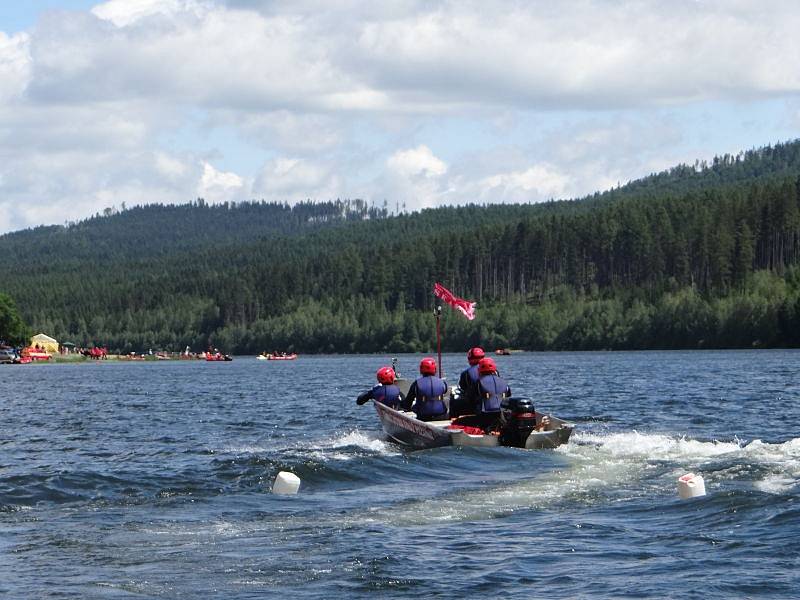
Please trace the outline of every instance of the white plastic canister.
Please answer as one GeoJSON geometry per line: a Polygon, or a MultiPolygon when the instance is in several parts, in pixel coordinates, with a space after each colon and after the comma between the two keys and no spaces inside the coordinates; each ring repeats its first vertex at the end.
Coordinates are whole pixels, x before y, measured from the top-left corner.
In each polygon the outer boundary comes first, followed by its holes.
{"type": "Polygon", "coordinates": [[[291,472],[280,471],[278,474],[274,482],[272,490],[273,494],[284,494],[288,495],[297,494],[301,483],[301,479],[291,472]]]}
{"type": "Polygon", "coordinates": [[[678,490],[679,496],[683,499],[702,496],[706,494],[704,481],[702,477],[693,473],[689,473],[678,478],[678,490]]]}

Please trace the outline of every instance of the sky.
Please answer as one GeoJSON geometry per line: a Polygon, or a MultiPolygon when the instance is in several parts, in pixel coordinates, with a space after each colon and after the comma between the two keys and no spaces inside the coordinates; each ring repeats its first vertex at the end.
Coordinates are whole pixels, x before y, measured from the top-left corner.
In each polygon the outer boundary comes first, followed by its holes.
{"type": "Polygon", "coordinates": [[[471,203],[532,202],[585,196],[676,165],[799,138],[800,130],[800,2],[776,0],[526,0],[384,0],[374,3],[351,0],[30,0],[0,5],[0,233],[85,219],[105,209],[152,203],[185,203],[202,196],[207,202],[258,200],[289,202],[360,198],[395,211],[471,203]]]}

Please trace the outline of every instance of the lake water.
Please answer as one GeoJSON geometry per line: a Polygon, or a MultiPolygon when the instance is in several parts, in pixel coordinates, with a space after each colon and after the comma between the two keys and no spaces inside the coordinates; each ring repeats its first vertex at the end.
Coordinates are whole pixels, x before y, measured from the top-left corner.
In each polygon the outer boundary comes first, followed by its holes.
{"type": "MultiPolygon", "coordinates": [[[[355,396],[372,385],[376,368],[390,361],[390,356],[302,357],[292,362],[268,362],[242,356],[229,363],[182,362],[0,366],[0,596],[11,598],[304,598],[543,597],[797,598],[800,593],[800,351],[528,353],[496,358],[515,394],[532,396],[538,409],[576,422],[572,442],[556,450],[448,448],[409,453],[384,439],[372,405],[356,406],[355,396]],[[706,497],[679,500],[676,479],[689,471],[705,477],[706,497]],[[271,482],[280,470],[294,471],[302,480],[299,496],[271,495],[271,482]]],[[[443,364],[453,383],[465,363],[463,355],[445,355],[443,364]]],[[[399,356],[401,372],[412,375],[421,356],[399,356]]]]}

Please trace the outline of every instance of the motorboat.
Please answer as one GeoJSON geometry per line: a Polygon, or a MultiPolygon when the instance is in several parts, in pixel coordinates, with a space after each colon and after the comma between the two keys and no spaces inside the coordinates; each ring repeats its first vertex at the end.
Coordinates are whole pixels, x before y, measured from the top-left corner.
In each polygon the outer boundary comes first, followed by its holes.
{"type": "MultiPolygon", "coordinates": [[[[500,417],[496,425],[487,431],[478,425],[475,415],[467,415],[452,419],[433,421],[418,420],[415,413],[394,409],[379,402],[373,402],[384,431],[393,440],[416,449],[423,449],[447,446],[473,446],[486,447],[507,446],[529,449],[554,448],[567,443],[574,428],[573,424],[554,416],[536,412],[530,399],[514,396],[502,400],[500,417]]],[[[399,379],[398,384],[403,392],[407,392],[410,383],[399,379]]]]}
{"type": "Polygon", "coordinates": [[[574,425],[554,416],[535,413],[536,425],[523,435],[505,434],[502,429],[494,432],[486,433],[479,428],[463,424],[464,416],[453,420],[431,421],[422,421],[416,418],[415,413],[396,410],[378,402],[373,402],[385,433],[391,438],[399,443],[419,449],[433,448],[444,446],[476,446],[485,447],[510,446],[528,449],[554,448],[568,442],[574,425]]]}
{"type": "Polygon", "coordinates": [[[284,353],[265,353],[258,356],[257,357],[258,360],[295,360],[299,356],[295,353],[288,354],[284,353]]]}

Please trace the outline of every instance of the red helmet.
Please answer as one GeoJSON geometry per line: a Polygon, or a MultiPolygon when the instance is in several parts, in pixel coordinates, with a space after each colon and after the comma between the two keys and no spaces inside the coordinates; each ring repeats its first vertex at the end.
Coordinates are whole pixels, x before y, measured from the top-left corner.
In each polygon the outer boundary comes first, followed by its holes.
{"type": "Polygon", "coordinates": [[[379,383],[386,385],[389,385],[395,382],[395,372],[391,367],[385,366],[377,370],[376,376],[379,383]]]}
{"type": "Polygon", "coordinates": [[[469,350],[467,354],[468,362],[471,366],[477,364],[480,359],[484,358],[485,354],[484,350],[479,347],[474,347],[469,350]]]}
{"type": "Polygon", "coordinates": [[[497,371],[496,365],[493,359],[488,357],[486,358],[482,358],[478,363],[478,370],[480,375],[491,374],[497,371]]]}
{"type": "Polygon", "coordinates": [[[422,375],[435,375],[437,370],[436,363],[434,359],[430,357],[425,357],[420,363],[419,370],[422,375]]]}

